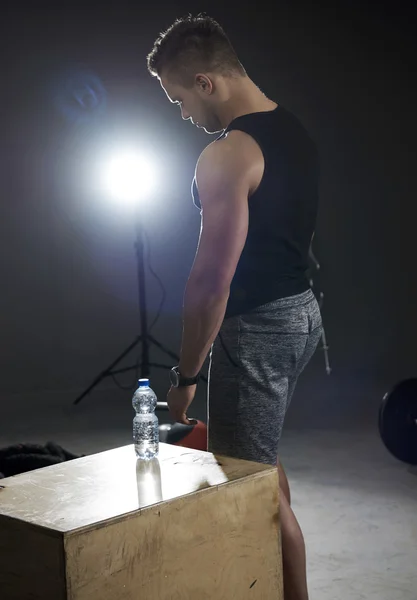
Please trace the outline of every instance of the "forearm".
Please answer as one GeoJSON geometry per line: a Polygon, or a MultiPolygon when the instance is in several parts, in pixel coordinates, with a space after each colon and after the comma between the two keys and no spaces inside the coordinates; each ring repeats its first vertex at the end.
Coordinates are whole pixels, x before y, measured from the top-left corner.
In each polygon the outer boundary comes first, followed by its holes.
{"type": "Polygon", "coordinates": [[[198,277],[191,275],[186,288],[184,299],[183,326],[183,334],[179,370],[184,377],[193,377],[200,372],[211,346],[217,336],[224,318],[229,294],[229,289],[210,286],[207,281],[201,281],[198,277]]]}

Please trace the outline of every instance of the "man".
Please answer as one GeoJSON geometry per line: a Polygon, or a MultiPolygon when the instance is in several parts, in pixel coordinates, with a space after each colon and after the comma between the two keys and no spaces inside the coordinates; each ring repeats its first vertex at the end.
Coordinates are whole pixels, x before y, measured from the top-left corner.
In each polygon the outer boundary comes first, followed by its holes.
{"type": "Polygon", "coordinates": [[[211,133],[222,134],[200,155],[193,184],[194,201],[201,210],[202,222],[198,249],[185,292],[183,338],[179,365],[172,370],[168,404],[175,421],[188,424],[187,411],[194,398],[199,373],[211,347],[208,412],[209,450],[216,453],[276,465],[280,471],[282,536],[285,600],[304,600],[308,598],[304,541],[300,528],[290,507],[290,494],[287,479],[278,459],[278,446],[284,419],[298,377],[314,353],[321,334],[321,321],[319,309],[306,277],[309,247],[315,227],[318,199],[318,163],[315,145],[296,118],[264,95],[246,73],[222,28],[211,18],[202,15],[178,20],[156,42],[148,58],[148,71],[158,78],[170,101],[179,105],[183,118],[211,133]]]}

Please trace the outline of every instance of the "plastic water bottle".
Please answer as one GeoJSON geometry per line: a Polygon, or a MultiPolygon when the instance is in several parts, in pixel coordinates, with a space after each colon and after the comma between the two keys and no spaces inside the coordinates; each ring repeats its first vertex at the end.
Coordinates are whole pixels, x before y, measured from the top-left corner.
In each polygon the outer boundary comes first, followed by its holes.
{"type": "Polygon", "coordinates": [[[133,407],[136,412],[133,422],[133,438],[135,447],[135,451],[137,458],[149,460],[159,455],[159,426],[158,419],[155,413],[157,402],[157,398],[154,392],[149,386],[149,379],[140,379],[138,388],[133,396],[132,403],[133,407]]]}

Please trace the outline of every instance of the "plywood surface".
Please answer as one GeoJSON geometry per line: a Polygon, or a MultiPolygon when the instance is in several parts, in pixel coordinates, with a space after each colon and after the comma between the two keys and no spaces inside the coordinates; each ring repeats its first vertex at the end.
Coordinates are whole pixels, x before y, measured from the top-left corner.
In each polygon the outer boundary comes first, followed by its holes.
{"type": "Polygon", "coordinates": [[[52,531],[44,530],[15,519],[4,517],[0,519],[0,600],[68,600],[65,591],[65,560],[64,547],[61,534],[52,531]]]}
{"type": "Polygon", "coordinates": [[[249,476],[260,477],[268,471],[275,471],[274,467],[223,457],[216,457],[212,454],[164,444],[160,444],[160,458],[148,463],[136,460],[133,445],[120,448],[0,480],[0,517],[10,517],[57,531],[66,533],[125,515],[145,507],[193,493],[199,490],[217,486],[249,476]]]}
{"type": "Polygon", "coordinates": [[[196,600],[282,600],[282,578],[278,520],[278,489],[276,472],[271,471],[262,477],[252,476],[227,485],[215,486],[197,495],[191,494],[170,502],[147,508],[121,521],[116,521],[69,536],[65,540],[67,563],[68,600],[196,600]]]}

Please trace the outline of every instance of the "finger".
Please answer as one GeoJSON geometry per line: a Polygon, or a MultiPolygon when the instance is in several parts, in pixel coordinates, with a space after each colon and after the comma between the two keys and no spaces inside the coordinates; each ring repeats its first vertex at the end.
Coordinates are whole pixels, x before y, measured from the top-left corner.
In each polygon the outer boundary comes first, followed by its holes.
{"type": "Polygon", "coordinates": [[[183,417],[181,421],[184,424],[189,426],[193,426],[197,425],[197,420],[193,419],[189,419],[186,415],[183,415],[183,417]]]}

